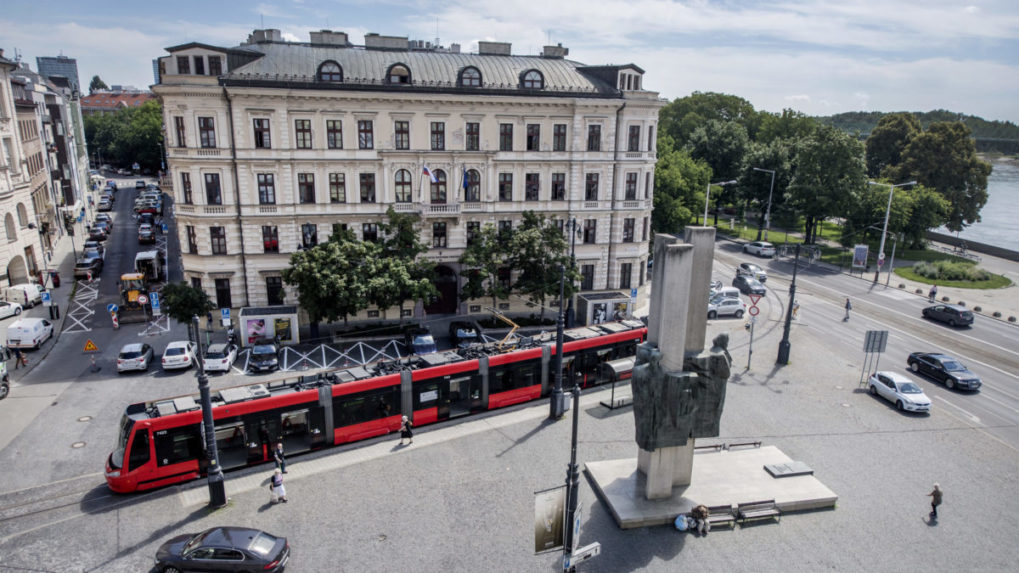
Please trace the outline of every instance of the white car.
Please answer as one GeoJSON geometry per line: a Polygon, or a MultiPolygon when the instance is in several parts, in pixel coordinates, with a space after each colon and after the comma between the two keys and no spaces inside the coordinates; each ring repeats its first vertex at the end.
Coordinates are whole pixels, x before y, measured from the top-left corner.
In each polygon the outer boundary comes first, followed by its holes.
{"type": "Polygon", "coordinates": [[[904,376],[893,372],[881,371],[872,375],[869,380],[869,387],[871,394],[880,396],[895,404],[896,408],[900,411],[904,410],[914,412],[930,412],[931,402],[919,386],[904,376]]]}
{"type": "Polygon", "coordinates": [[[714,319],[720,316],[733,316],[737,318],[742,318],[746,310],[746,306],[744,302],[738,298],[734,298],[723,296],[716,296],[709,301],[708,310],[708,319],[714,319]]]}
{"type": "Polygon", "coordinates": [[[117,359],[117,374],[132,370],[138,370],[147,371],[154,354],[152,349],[148,344],[142,343],[131,343],[122,347],[117,359]]]}
{"type": "Polygon", "coordinates": [[[235,361],[237,357],[238,349],[236,345],[227,343],[219,343],[210,345],[205,353],[204,364],[204,369],[208,372],[219,371],[228,372],[235,361]]]}
{"type": "Polygon", "coordinates": [[[754,254],[758,256],[770,258],[776,256],[776,249],[771,243],[760,241],[756,241],[744,245],[743,250],[744,252],[754,254]]]}
{"type": "Polygon", "coordinates": [[[23,309],[21,305],[17,303],[5,301],[0,301],[0,318],[6,318],[12,316],[16,316],[21,314],[23,309]]]}
{"type": "Polygon", "coordinates": [[[759,265],[744,262],[739,264],[736,270],[738,275],[744,275],[753,277],[763,284],[767,279],[767,274],[759,265]]]}
{"type": "Polygon", "coordinates": [[[161,363],[164,370],[188,368],[196,363],[195,350],[195,343],[188,341],[175,341],[168,344],[162,356],[161,363]]]}

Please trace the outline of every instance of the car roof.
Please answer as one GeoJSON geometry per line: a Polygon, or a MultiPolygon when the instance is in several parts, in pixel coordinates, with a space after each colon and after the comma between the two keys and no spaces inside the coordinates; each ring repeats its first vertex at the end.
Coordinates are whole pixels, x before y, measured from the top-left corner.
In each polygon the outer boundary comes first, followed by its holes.
{"type": "Polygon", "coordinates": [[[224,547],[229,546],[241,548],[248,548],[256,537],[263,534],[275,537],[256,529],[227,526],[223,527],[212,528],[201,533],[203,546],[213,546],[224,547]]]}
{"type": "Polygon", "coordinates": [[[229,345],[226,343],[214,343],[209,346],[207,350],[209,352],[217,352],[226,351],[229,345]]]}
{"type": "Polygon", "coordinates": [[[903,375],[896,372],[888,371],[880,371],[875,374],[882,375],[892,380],[897,383],[911,383],[912,381],[907,377],[903,375]]]}
{"type": "Polygon", "coordinates": [[[141,351],[143,347],[143,343],[130,343],[125,345],[121,348],[121,352],[130,352],[141,351]]]}
{"type": "Polygon", "coordinates": [[[184,347],[188,345],[190,343],[187,341],[173,341],[169,343],[168,344],[166,348],[169,349],[169,348],[184,347]]]}

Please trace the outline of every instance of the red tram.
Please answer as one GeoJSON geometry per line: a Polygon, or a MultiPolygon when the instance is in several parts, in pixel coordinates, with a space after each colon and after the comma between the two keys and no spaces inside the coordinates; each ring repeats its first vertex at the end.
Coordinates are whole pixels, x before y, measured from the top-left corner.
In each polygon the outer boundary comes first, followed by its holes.
{"type": "MultiPolygon", "coordinates": [[[[548,395],[554,382],[555,343],[526,340],[509,353],[478,346],[458,352],[450,351],[417,356],[408,361],[378,363],[333,371],[328,373],[227,388],[211,393],[216,443],[222,469],[227,470],[271,461],[273,445],[280,440],[289,455],[387,434],[400,428],[401,415],[408,415],[417,426],[533,400],[548,395]]],[[[129,405],[121,421],[117,447],[107,458],[105,475],[110,490],[121,493],[152,489],[205,476],[208,461],[202,435],[202,416],[197,394],[129,405]]],[[[646,338],[646,329],[642,322],[629,320],[567,330],[564,339],[564,380],[578,379],[583,387],[630,377],[637,344],[646,338]]]]}

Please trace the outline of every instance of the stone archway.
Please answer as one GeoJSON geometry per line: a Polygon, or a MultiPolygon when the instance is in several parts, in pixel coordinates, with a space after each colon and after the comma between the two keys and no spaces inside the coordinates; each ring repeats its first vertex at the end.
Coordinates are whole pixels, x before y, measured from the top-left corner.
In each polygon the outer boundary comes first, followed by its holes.
{"type": "Polygon", "coordinates": [[[11,259],[6,269],[8,280],[10,285],[24,284],[29,282],[28,270],[24,259],[20,254],[11,259]]]}
{"type": "Polygon", "coordinates": [[[434,283],[438,291],[438,297],[424,307],[426,313],[431,314],[456,314],[458,303],[458,282],[456,273],[450,267],[443,265],[439,265],[435,269],[434,283]]]}

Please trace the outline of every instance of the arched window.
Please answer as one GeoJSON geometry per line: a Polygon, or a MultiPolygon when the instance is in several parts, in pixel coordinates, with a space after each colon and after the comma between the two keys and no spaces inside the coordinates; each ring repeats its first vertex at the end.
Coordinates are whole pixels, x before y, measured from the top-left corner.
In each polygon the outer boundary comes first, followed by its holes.
{"type": "Polygon", "coordinates": [[[5,217],[5,229],[8,241],[11,242],[17,240],[17,236],[15,224],[13,216],[9,212],[5,217]]]}
{"type": "Polygon", "coordinates": [[[465,188],[465,202],[481,202],[480,185],[480,175],[478,171],[472,169],[467,171],[466,175],[466,179],[464,184],[465,188]]]}
{"type": "Polygon", "coordinates": [[[408,67],[403,64],[393,64],[387,72],[386,77],[387,84],[411,84],[411,75],[408,67]]]}
{"type": "Polygon", "coordinates": [[[29,224],[27,212],[26,208],[23,203],[18,203],[17,208],[19,226],[23,228],[29,224]]]}
{"type": "Polygon", "coordinates": [[[318,80],[326,82],[342,82],[343,80],[342,69],[338,63],[334,61],[326,61],[319,66],[318,75],[318,80]]]}
{"type": "Polygon", "coordinates": [[[543,75],[539,71],[531,69],[525,72],[522,76],[522,87],[525,89],[543,89],[544,85],[543,75]]]}
{"type": "Polygon", "coordinates": [[[482,83],[481,73],[476,67],[466,67],[461,71],[460,84],[463,87],[481,87],[482,83]]]}
{"type": "Polygon", "coordinates": [[[437,169],[432,172],[436,181],[431,183],[431,204],[445,204],[447,197],[447,178],[446,173],[442,170],[437,169]]]}
{"type": "Polygon", "coordinates": [[[401,203],[407,203],[411,202],[412,195],[411,180],[411,175],[409,171],[404,169],[399,169],[395,175],[395,182],[396,202],[401,203]]]}

